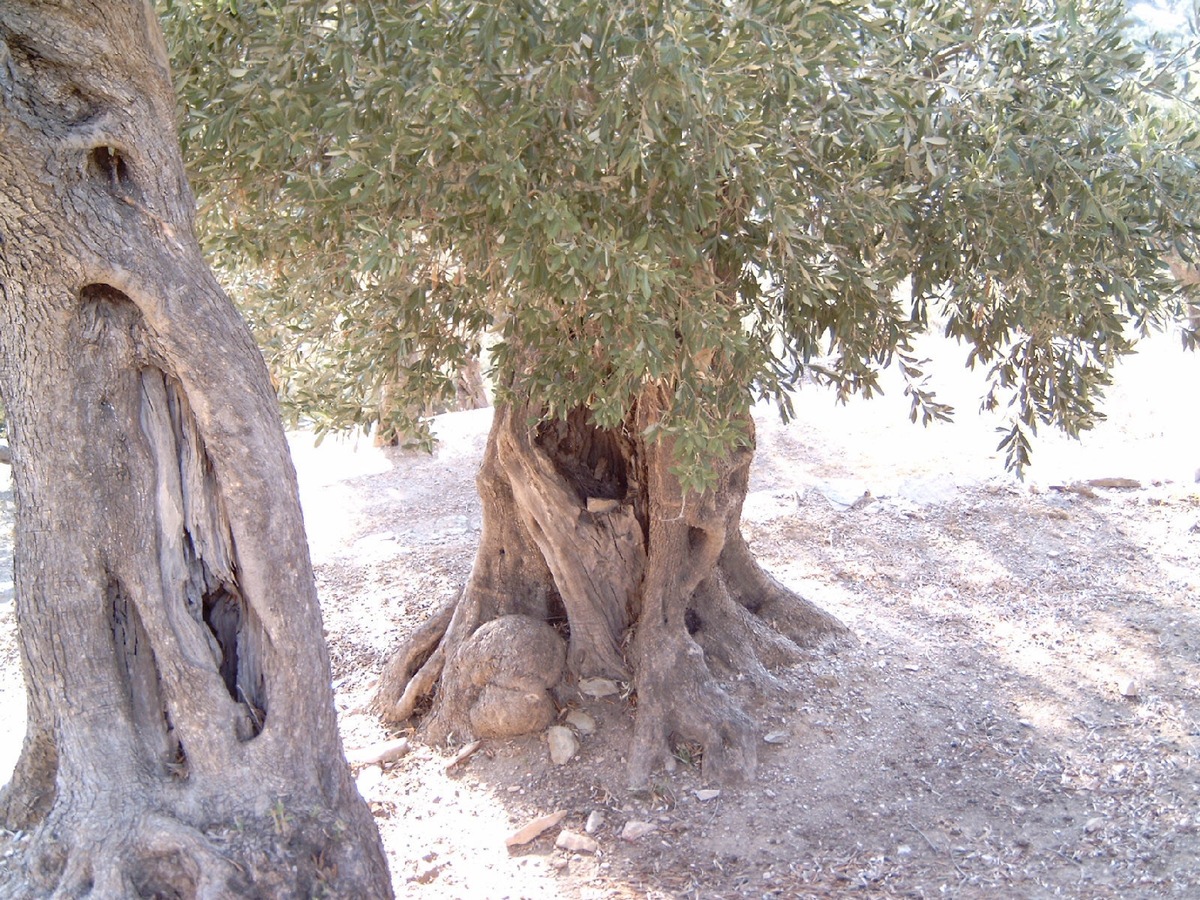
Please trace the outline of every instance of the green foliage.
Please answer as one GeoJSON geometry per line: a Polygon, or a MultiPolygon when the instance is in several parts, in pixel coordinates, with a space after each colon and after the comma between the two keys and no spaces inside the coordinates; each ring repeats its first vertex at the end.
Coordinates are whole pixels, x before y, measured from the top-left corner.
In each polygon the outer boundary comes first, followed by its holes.
{"type": "Polygon", "coordinates": [[[840,396],[876,391],[878,370],[898,356],[917,419],[944,418],[948,411],[926,387],[911,341],[934,320],[969,346],[968,363],[989,366],[992,386],[985,405],[1011,404],[1012,426],[1004,440],[1010,466],[1023,466],[1039,422],[1077,432],[1092,426],[1109,368],[1143,329],[1177,314],[1180,298],[1161,261],[1168,249],[1191,261],[1200,243],[1200,134],[1193,108],[1177,102],[1172,65],[1148,64],[1126,38],[1120,4],[1097,2],[778,0],[616,0],[398,3],[169,0],[163,4],[186,116],[182,132],[208,249],[236,284],[292,409],[330,427],[373,422],[385,402],[399,412],[451,385],[450,373],[494,334],[492,361],[501,395],[526,400],[548,417],[585,405],[601,426],[619,426],[646,383],[664,384],[673,400],[655,430],[674,436],[687,485],[704,486],[710,459],[744,440],[738,416],[755,397],[774,397],[787,414],[787,393],[805,375],[835,385],[840,396]]]}

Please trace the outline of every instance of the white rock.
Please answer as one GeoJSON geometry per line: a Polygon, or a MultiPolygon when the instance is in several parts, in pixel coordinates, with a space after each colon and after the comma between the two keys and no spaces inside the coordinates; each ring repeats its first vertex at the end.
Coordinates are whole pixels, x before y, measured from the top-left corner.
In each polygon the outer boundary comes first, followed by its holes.
{"type": "Polygon", "coordinates": [[[586,819],[584,831],[589,835],[593,835],[604,825],[605,819],[605,815],[603,811],[599,810],[592,810],[586,819]]]}
{"type": "Polygon", "coordinates": [[[629,820],[624,826],[621,833],[621,839],[628,841],[634,841],[657,830],[657,826],[652,823],[638,820],[629,820]]]}
{"type": "Polygon", "coordinates": [[[588,736],[593,734],[596,730],[597,724],[595,719],[589,714],[581,710],[573,709],[567,715],[565,721],[577,730],[581,735],[588,736]]]}
{"type": "Polygon", "coordinates": [[[357,766],[377,764],[383,764],[394,760],[409,751],[409,741],[405,738],[385,741],[346,752],[347,762],[352,766],[357,766]]]}
{"type": "Polygon", "coordinates": [[[695,796],[700,802],[705,802],[713,800],[720,796],[721,791],[717,789],[699,789],[694,791],[695,796]]]}
{"type": "Polygon", "coordinates": [[[1136,680],[1131,677],[1125,677],[1118,684],[1118,691],[1123,697],[1130,698],[1136,698],[1139,694],[1139,686],[1136,680]]]}
{"type": "Polygon", "coordinates": [[[588,678],[579,680],[579,689],[585,696],[600,698],[618,695],[621,691],[616,682],[603,678],[588,678]]]}
{"type": "Polygon", "coordinates": [[[552,762],[557,765],[563,765],[572,759],[578,751],[578,741],[571,729],[563,726],[551,726],[547,732],[547,740],[552,762]]]}
{"type": "Polygon", "coordinates": [[[788,737],[788,733],[784,731],[774,731],[764,735],[764,741],[771,744],[781,744],[785,743],[788,737]]]}
{"type": "Polygon", "coordinates": [[[1102,829],[1105,824],[1105,819],[1102,817],[1093,817],[1086,822],[1084,826],[1084,832],[1088,834],[1092,834],[1102,829]]]}
{"type": "Polygon", "coordinates": [[[957,485],[953,478],[946,474],[942,473],[930,476],[906,479],[896,488],[899,497],[921,506],[944,504],[954,499],[958,491],[957,485]]]}
{"type": "Polygon", "coordinates": [[[599,850],[599,843],[586,835],[564,829],[557,838],[555,844],[557,848],[575,852],[594,854],[599,850]]]}

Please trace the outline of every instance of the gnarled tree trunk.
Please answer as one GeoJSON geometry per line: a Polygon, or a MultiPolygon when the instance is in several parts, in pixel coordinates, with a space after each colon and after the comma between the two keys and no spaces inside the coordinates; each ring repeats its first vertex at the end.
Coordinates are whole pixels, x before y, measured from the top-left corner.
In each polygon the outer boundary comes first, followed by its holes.
{"type": "Polygon", "coordinates": [[[477,484],[483,501],[483,531],[474,567],[462,594],[403,646],[382,677],[376,703],[385,719],[405,721],[433,697],[423,727],[428,738],[498,736],[536,730],[550,723],[554,710],[549,690],[561,679],[564,656],[570,677],[630,680],[639,698],[629,774],[633,787],[644,787],[656,765],[671,766],[676,742],[700,743],[705,774],[723,779],[750,777],[755,769],[757,736],[751,722],[720,686],[717,675],[740,672],[764,687],[774,681],[768,668],[800,660],[803,651],[849,635],[842,624],[781,586],[756,564],[740,532],[740,515],[752,453],[750,446],[721,462],[719,484],[701,495],[685,492],[672,472],[672,442],[647,443],[642,436],[660,414],[665,401],[658,387],[647,387],[622,430],[606,431],[594,427],[586,410],[531,428],[529,408],[498,406],[477,484]]]}
{"type": "Polygon", "coordinates": [[[328,665],[295,481],[265,366],[247,331],[204,263],[192,231],[193,204],[179,156],[167,60],[150,0],[8,2],[0,8],[0,386],[9,419],[16,497],[16,614],[29,699],[29,723],[22,756],[0,802],[5,826],[31,831],[20,882],[0,886],[3,896],[205,897],[391,896],[390,883],[374,822],[349,777],[336,728],[328,665]]]}

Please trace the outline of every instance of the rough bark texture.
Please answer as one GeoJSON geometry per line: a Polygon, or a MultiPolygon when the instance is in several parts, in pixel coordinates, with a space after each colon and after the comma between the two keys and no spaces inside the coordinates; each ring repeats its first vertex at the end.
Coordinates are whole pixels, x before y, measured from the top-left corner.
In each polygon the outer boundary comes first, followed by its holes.
{"type": "Polygon", "coordinates": [[[534,641],[506,641],[502,653],[493,641],[475,639],[476,632],[511,617],[556,624],[566,636],[569,679],[600,676],[633,683],[638,709],[628,771],[634,787],[645,786],[656,766],[672,767],[674,746],[683,741],[702,745],[704,772],[723,781],[753,776],[757,738],[753,725],[719,683],[719,675],[743,675],[765,690],[775,683],[769,668],[798,661],[804,652],[849,636],[843,625],[783,587],[755,563],[739,529],[752,452],[750,446],[721,462],[719,484],[702,495],[686,493],[672,472],[673,448],[669,441],[649,445],[640,437],[659,415],[664,400],[653,385],[644,391],[624,428],[612,432],[594,428],[585,409],[563,419],[530,427],[530,410],[505,406],[497,408],[478,482],[483,502],[483,530],[474,568],[460,597],[422,628],[396,656],[382,678],[376,704],[384,718],[402,722],[432,704],[422,726],[429,739],[482,737],[503,732],[479,729],[478,702],[485,685],[505,685],[490,672],[521,671],[523,690],[502,696],[513,701],[512,734],[545,726],[533,710],[542,707],[557,678],[554,654],[534,641]],[[464,688],[463,671],[477,673],[471,689],[464,688]]]}
{"type": "Polygon", "coordinates": [[[247,331],[204,263],[192,231],[193,204],[179,156],[166,54],[150,0],[6,2],[0,5],[0,386],[9,419],[16,499],[16,614],[29,698],[29,725],[21,759],[0,801],[5,826],[30,831],[22,882],[0,886],[5,897],[227,897],[390,896],[390,883],[374,822],[349,777],[336,728],[328,665],[294,476],[265,367],[247,331]]]}

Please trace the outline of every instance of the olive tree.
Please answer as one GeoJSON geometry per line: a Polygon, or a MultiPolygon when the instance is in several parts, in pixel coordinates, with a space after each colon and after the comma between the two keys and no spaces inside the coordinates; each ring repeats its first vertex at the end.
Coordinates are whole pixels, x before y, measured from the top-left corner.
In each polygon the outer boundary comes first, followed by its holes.
{"type": "Polygon", "coordinates": [[[206,19],[175,15],[181,47],[189,47],[180,88],[194,106],[183,133],[206,193],[210,239],[226,253],[232,273],[268,279],[270,306],[311,351],[336,330],[355,373],[396,360],[414,361],[408,384],[436,381],[490,335],[497,407],[479,480],[484,525],[475,564],[460,596],[417,632],[385,670],[376,704],[384,717],[399,722],[421,712],[428,737],[504,735],[545,726],[554,710],[550,689],[564,677],[626,680],[638,700],[629,778],[641,786],[681,740],[702,746],[704,770],[715,776],[749,775],[755,767],[755,727],[722,683],[733,673],[765,687],[773,670],[846,635],[845,627],[761,570],[739,530],[754,442],[751,402],[770,397],[789,415],[788,393],[805,378],[870,395],[882,367],[895,362],[906,376],[914,420],[948,416],[923,377],[912,339],[935,321],[991,376],[983,405],[1011,410],[1001,445],[1014,468],[1028,464],[1032,435],[1045,423],[1076,433],[1093,425],[1109,370],[1145,328],[1168,321],[1180,306],[1163,254],[1193,260],[1197,243],[1197,130],[1187,108],[1172,104],[1172,67],[1150,66],[1126,38],[1119,3],[712,0],[443,1],[425,4],[208,3],[206,19]],[[328,303],[306,291],[317,268],[344,286],[328,303]],[[257,243],[267,218],[282,222],[271,244],[257,243]],[[206,50],[237,65],[210,66],[206,50]]]}
{"type": "Polygon", "coordinates": [[[266,369],[246,327],[208,269],[192,232],[194,205],[181,162],[167,56],[153,7],[143,0],[8,0],[0,5],[0,270],[0,392],[8,418],[15,486],[16,619],[28,697],[28,727],[21,757],[0,802],[4,827],[29,832],[23,864],[0,889],[4,897],[200,897],[391,896],[390,881],[374,821],[351,781],[337,731],[328,663],[293,471],[266,369]]]}

